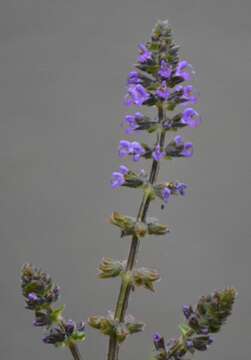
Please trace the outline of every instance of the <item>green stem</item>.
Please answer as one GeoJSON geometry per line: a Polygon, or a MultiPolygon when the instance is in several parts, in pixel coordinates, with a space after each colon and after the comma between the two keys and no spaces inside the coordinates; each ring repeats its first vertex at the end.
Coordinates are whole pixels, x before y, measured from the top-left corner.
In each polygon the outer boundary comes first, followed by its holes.
{"type": "Polygon", "coordinates": [[[81,360],[82,358],[81,356],[77,345],[73,343],[70,343],[68,346],[70,351],[72,355],[74,360],[81,360]]]}
{"type": "MultiPolygon", "coordinates": [[[[114,318],[120,322],[124,322],[125,315],[128,307],[128,303],[132,287],[126,276],[121,279],[122,280],[119,293],[115,310],[114,318]]],[[[129,272],[132,270],[135,264],[139,248],[140,242],[139,238],[135,235],[133,235],[132,238],[128,256],[126,266],[126,271],[129,272]]],[[[145,222],[147,214],[151,200],[151,197],[145,192],[140,205],[137,216],[137,221],[145,222]]],[[[108,350],[107,360],[117,360],[119,351],[119,345],[117,340],[115,336],[110,336],[108,350]]],[[[149,184],[153,185],[156,181],[159,171],[159,161],[153,160],[150,173],[149,180],[149,184]]],[[[163,105],[161,104],[158,108],[158,117],[159,123],[162,123],[164,116],[163,105]]],[[[162,129],[160,137],[159,144],[161,148],[164,146],[165,140],[165,131],[162,129]]]]}
{"type": "MultiPolygon", "coordinates": [[[[79,350],[77,345],[73,342],[69,342],[68,345],[68,347],[72,355],[74,360],[82,360],[82,358],[79,350]]],[[[63,321],[63,320],[62,316],[59,321],[59,325],[62,329],[64,331],[65,329],[63,321]]]]}

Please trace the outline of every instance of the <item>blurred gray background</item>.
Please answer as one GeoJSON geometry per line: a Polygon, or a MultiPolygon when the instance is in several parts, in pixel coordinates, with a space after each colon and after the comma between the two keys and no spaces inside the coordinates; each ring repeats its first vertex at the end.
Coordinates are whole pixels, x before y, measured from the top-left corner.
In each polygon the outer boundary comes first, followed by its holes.
{"type": "MultiPolygon", "coordinates": [[[[120,240],[118,230],[107,224],[107,218],[114,209],[135,215],[141,196],[140,192],[126,190],[112,191],[109,184],[111,173],[119,167],[116,148],[123,134],[120,124],[125,111],[122,104],[126,76],[136,58],[138,43],[147,39],[156,20],[168,18],[173,28],[183,56],[193,64],[197,74],[195,84],[201,95],[199,109],[204,119],[203,126],[193,131],[186,130],[186,137],[195,143],[195,154],[192,159],[169,162],[161,172],[162,178],[178,179],[189,184],[189,191],[186,198],[172,200],[166,211],[161,211],[159,203],[151,207],[151,214],[168,223],[172,230],[170,237],[145,238],[139,260],[140,265],[159,268],[162,276],[155,295],[140,289],[131,299],[128,311],[147,323],[145,333],[131,337],[122,347],[121,359],[148,359],[152,348],[151,335],[156,329],[167,336],[177,335],[177,325],[181,318],[182,303],[194,303],[200,295],[228,285],[237,286],[239,296],[232,317],[207,353],[196,356],[202,359],[250,360],[250,304],[251,300],[250,279],[250,124],[251,102],[250,96],[251,64],[251,2],[226,0],[105,0],[2,0],[0,6],[0,105],[0,152],[1,162],[0,185],[1,206],[0,221],[1,240],[0,271],[1,304],[0,360],[31,359],[70,359],[69,352],[41,344],[41,330],[32,328],[32,314],[25,310],[19,287],[19,269],[24,262],[30,261],[46,269],[62,287],[61,302],[66,303],[66,316],[75,319],[85,319],[92,314],[103,314],[109,309],[113,309],[119,286],[119,280],[101,281],[96,278],[96,269],[102,256],[124,258],[127,254],[129,243],[127,239],[120,240]]],[[[86,359],[105,359],[107,338],[88,328],[88,340],[80,347],[86,359]]]]}

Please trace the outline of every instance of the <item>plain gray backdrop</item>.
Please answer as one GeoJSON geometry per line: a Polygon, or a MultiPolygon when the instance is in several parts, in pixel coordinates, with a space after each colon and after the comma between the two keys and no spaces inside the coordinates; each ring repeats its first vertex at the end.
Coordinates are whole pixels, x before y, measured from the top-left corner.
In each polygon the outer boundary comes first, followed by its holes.
{"type": "MultiPolygon", "coordinates": [[[[142,289],[133,294],[128,311],[147,324],[145,332],[131,337],[121,348],[121,359],[148,359],[152,348],[151,335],[156,329],[166,336],[177,335],[182,303],[194,303],[199,296],[228,285],[235,285],[239,293],[234,313],[208,352],[196,355],[201,359],[250,360],[250,305],[251,301],[250,278],[250,199],[251,29],[251,2],[247,0],[66,0],[2,0],[0,6],[0,147],[1,165],[0,182],[1,210],[0,215],[1,243],[0,266],[1,305],[0,360],[31,359],[70,359],[69,352],[41,343],[42,331],[32,327],[32,313],[25,310],[20,290],[19,273],[21,265],[28,261],[43,267],[62,287],[62,302],[66,304],[66,315],[76,320],[85,319],[92,314],[105,314],[107,310],[113,309],[119,286],[119,280],[101,281],[96,278],[96,269],[102,256],[126,257],[129,245],[128,239],[119,239],[119,231],[106,223],[111,211],[116,210],[135,215],[141,196],[140,192],[131,190],[112,191],[109,184],[111,173],[118,168],[117,145],[123,134],[120,124],[125,112],[122,102],[125,91],[126,76],[136,58],[138,43],[146,40],[156,20],[168,18],[173,28],[183,56],[191,62],[196,70],[195,85],[200,93],[199,109],[204,119],[203,126],[192,131],[186,130],[186,138],[195,143],[195,154],[192,159],[172,161],[162,168],[161,177],[173,180],[177,179],[189,183],[189,192],[185,198],[172,200],[167,210],[161,212],[159,204],[151,206],[151,213],[170,225],[172,232],[168,237],[144,239],[139,258],[139,265],[159,268],[162,278],[154,295],[142,289]]],[[[107,339],[88,327],[88,340],[80,347],[86,360],[105,359],[107,339]]]]}

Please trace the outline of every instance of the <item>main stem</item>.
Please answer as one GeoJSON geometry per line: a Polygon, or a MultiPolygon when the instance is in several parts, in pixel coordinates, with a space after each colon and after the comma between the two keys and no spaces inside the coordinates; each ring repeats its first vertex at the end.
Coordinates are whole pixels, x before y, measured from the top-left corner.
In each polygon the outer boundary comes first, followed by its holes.
{"type": "MultiPolygon", "coordinates": [[[[129,298],[132,287],[130,281],[128,281],[126,275],[122,280],[118,297],[116,305],[114,318],[120,322],[123,322],[127,311],[129,298]]],[[[139,238],[133,234],[132,238],[128,256],[126,266],[126,272],[131,271],[135,265],[140,242],[139,238]]],[[[151,199],[148,193],[144,193],[138,212],[137,217],[137,221],[145,222],[151,199]]],[[[119,345],[117,340],[115,336],[110,336],[108,350],[107,360],[117,360],[119,351],[119,345]]],[[[156,181],[159,171],[159,161],[153,160],[149,177],[149,184],[153,185],[156,181]]],[[[158,106],[158,119],[159,123],[162,123],[164,116],[163,106],[162,104],[158,106]]],[[[159,143],[161,150],[164,145],[165,139],[165,131],[162,130],[160,136],[159,143]]]]}

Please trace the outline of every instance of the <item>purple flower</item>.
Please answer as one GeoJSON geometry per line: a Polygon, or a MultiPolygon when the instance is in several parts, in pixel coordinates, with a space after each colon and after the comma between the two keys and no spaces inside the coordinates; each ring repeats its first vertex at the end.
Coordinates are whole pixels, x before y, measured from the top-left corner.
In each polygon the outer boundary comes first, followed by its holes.
{"type": "Polygon", "coordinates": [[[165,342],[163,337],[157,332],[155,334],[154,332],[153,339],[154,345],[156,349],[157,350],[161,350],[161,349],[165,350],[165,342]]]}
{"type": "Polygon", "coordinates": [[[35,316],[36,316],[35,320],[33,321],[33,325],[37,327],[47,326],[51,324],[51,320],[49,314],[45,312],[41,312],[43,311],[39,312],[36,312],[35,316]]]}
{"type": "Polygon", "coordinates": [[[191,157],[193,154],[193,147],[192,143],[188,142],[189,143],[185,143],[183,137],[179,135],[177,135],[174,139],[174,140],[169,143],[166,148],[166,154],[167,156],[176,157],[191,157]]]}
{"type": "Polygon", "coordinates": [[[44,301],[49,302],[44,298],[39,297],[36,293],[32,292],[30,293],[29,293],[26,300],[26,304],[27,304],[26,308],[31,310],[35,310],[38,306],[43,304],[44,301]]]}
{"type": "Polygon", "coordinates": [[[194,128],[198,127],[201,123],[201,119],[198,112],[192,108],[186,108],[183,112],[181,120],[181,123],[186,125],[192,128],[194,128]]]}
{"type": "Polygon", "coordinates": [[[111,184],[113,189],[116,189],[123,185],[125,182],[125,177],[124,177],[129,171],[129,170],[126,166],[122,165],[121,165],[119,169],[119,172],[113,172],[112,175],[111,184]]]}
{"type": "Polygon", "coordinates": [[[119,172],[114,172],[112,173],[112,177],[111,184],[113,189],[116,189],[123,185],[125,183],[125,179],[123,175],[119,172]]]}
{"type": "Polygon", "coordinates": [[[185,142],[184,147],[181,153],[179,154],[182,155],[184,157],[191,157],[193,154],[193,144],[189,142],[190,143],[186,143],[185,142]]]}
{"type": "Polygon", "coordinates": [[[166,82],[167,81],[163,81],[160,88],[156,90],[156,95],[163,100],[167,100],[170,95],[170,93],[167,87],[166,82]]]}
{"type": "Polygon", "coordinates": [[[122,165],[119,168],[119,172],[114,172],[112,173],[112,177],[111,184],[113,189],[116,189],[123,185],[125,182],[125,177],[124,177],[129,171],[129,170],[126,166],[122,165]]]}
{"type": "Polygon", "coordinates": [[[158,73],[161,77],[165,79],[169,79],[171,75],[172,71],[172,69],[170,65],[164,60],[161,60],[160,69],[158,73]]]}
{"type": "Polygon", "coordinates": [[[187,72],[184,70],[188,67],[192,67],[191,66],[186,60],[183,60],[178,63],[175,74],[178,78],[179,77],[183,78],[183,80],[187,81],[191,80],[191,75],[187,72]]]}
{"type": "Polygon", "coordinates": [[[29,293],[28,296],[28,300],[32,302],[34,302],[38,301],[39,298],[38,297],[35,293],[29,293]]]}
{"type": "Polygon", "coordinates": [[[182,136],[181,135],[177,135],[174,139],[176,146],[183,146],[184,144],[184,140],[182,136]]]}
{"type": "Polygon", "coordinates": [[[189,318],[193,312],[193,310],[191,306],[186,304],[184,305],[183,306],[183,313],[187,320],[188,318],[189,320],[189,318]]]}
{"type": "Polygon", "coordinates": [[[75,329],[76,329],[76,325],[74,321],[69,319],[65,324],[64,327],[65,327],[65,331],[67,336],[71,336],[75,329]]]}
{"type": "Polygon", "coordinates": [[[142,106],[144,102],[146,102],[150,97],[150,95],[146,90],[141,84],[135,84],[137,85],[133,85],[129,86],[128,91],[128,93],[125,98],[125,105],[130,106],[134,104],[138,106],[142,106]]]}
{"type": "Polygon", "coordinates": [[[161,195],[162,193],[162,198],[165,203],[167,203],[171,194],[171,190],[167,187],[163,187],[165,188],[163,189],[161,195]]]}
{"type": "Polygon", "coordinates": [[[161,335],[157,332],[153,334],[153,341],[156,342],[160,341],[161,337],[161,335]]]}
{"type": "Polygon", "coordinates": [[[150,61],[152,57],[152,53],[148,50],[144,44],[139,44],[138,49],[140,53],[137,59],[139,63],[146,63],[149,59],[150,61]]]}
{"type": "Polygon", "coordinates": [[[129,171],[130,170],[126,167],[127,166],[121,165],[119,168],[120,173],[124,175],[126,175],[129,171]]]}
{"type": "Polygon", "coordinates": [[[127,81],[128,85],[135,84],[133,85],[139,84],[143,81],[141,80],[138,72],[136,71],[131,71],[131,73],[130,71],[128,75],[128,79],[127,81]]]}
{"type": "Polygon", "coordinates": [[[119,144],[119,155],[122,159],[123,158],[129,155],[133,155],[133,159],[134,161],[138,161],[143,154],[144,156],[145,151],[141,144],[137,142],[136,141],[132,142],[125,140],[121,140],[119,144]]]}
{"type": "Polygon", "coordinates": [[[85,323],[86,322],[82,321],[78,323],[77,326],[77,330],[80,332],[84,332],[85,328],[85,323]]]}
{"type": "Polygon", "coordinates": [[[61,342],[62,343],[66,339],[66,335],[62,330],[61,328],[57,327],[50,329],[49,335],[48,335],[43,338],[43,342],[47,344],[56,344],[61,342]]]}
{"type": "Polygon", "coordinates": [[[145,151],[143,147],[137,142],[132,142],[132,147],[133,159],[134,161],[138,161],[143,154],[144,156],[145,151]]]}
{"type": "Polygon", "coordinates": [[[159,161],[163,158],[165,157],[165,152],[161,151],[160,149],[160,145],[158,144],[152,154],[152,158],[153,156],[154,160],[159,161]]]}
{"type": "MultiPolygon", "coordinates": [[[[184,196],[185,194],[186,188],[187,190],[187,185],[183,183],[176,183],[175,189],[177,193],[178,192],[181,196],[184,196]]],[[[184,306],[183,309],[184,311],[184,306]]]]}
{"type": "Polygon", "coordinates": [[[137,130],[138,125],[137,121],[142,120],[144,116],[139,112],[137,112],[133,115],[126,115],[124,118],[124,123],[129,126],[125,131],[126,134],[128,135],[132,134],[135,130],[137,130]]]}
{"type": "Polygon", "coordinates": [[[180,86],[182,85],[177,85],[175,89],[178,92],[182,91],[182,93],[181,100],[183,101],[183,105],[185,103],[191,102],[189,103],[195,104],[197,101],[197,97],[193,95],[193,87],[192,85],[180,86]]]}
{"type": "Polygon", "coordinates": [[[192,349],[193,347],[193,341],[191,340],[187,340],[186,343],[186,345],[188,349],[192,349]]]}
{"type": "Polygon", "coordinates": [[[120,158],[124,158],[129,155],[132,149],[131,146],[131,142],[126,140],[121,140],[119,144],[119,156],[120,158]]]}

